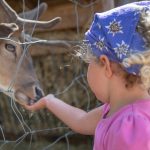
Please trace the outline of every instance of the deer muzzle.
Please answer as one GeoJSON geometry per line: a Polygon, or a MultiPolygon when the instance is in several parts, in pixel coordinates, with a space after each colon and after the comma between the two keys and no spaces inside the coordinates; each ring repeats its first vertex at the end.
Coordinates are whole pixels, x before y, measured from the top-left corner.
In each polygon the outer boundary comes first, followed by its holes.
{"type": "Polygon", "coordinates": [[[27,89],[28,90],[24,89],[19,89],[15,91],[14,95],[17,102],[23,105],[31,105],[36,102],[44,96],[44,93],[42,89],[38,86],[33,86],[27,89]]]}

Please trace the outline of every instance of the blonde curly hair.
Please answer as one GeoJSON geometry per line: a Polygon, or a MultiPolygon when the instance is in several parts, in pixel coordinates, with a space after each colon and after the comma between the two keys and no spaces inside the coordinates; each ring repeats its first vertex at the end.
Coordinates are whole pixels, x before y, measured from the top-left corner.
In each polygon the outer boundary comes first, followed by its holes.
{"type": "Polygon", "coordinates": [[[123,64],[124,66],[128,66],[128,67],[132,65],[137,64],[142,66],[140,70],[140,74],[139,74],[141,78],[141,80],[145,88],[149,91],[150,87],[150,11],[147,11],[143,10],[141,14],[140,20],[137,27],[137,31],[144,37],[147,49],[148,50],[144,50],[146,51],[140,53],[136,53],[131,55],[127,58],[123,60],[123,64]]]}

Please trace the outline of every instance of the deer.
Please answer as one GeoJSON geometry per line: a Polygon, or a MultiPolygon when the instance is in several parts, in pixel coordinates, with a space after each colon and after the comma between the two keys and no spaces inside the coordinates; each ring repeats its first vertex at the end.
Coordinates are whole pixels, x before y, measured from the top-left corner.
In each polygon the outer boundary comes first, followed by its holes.
{"type": "MultiPolygon", "coordinates": [[[[47,28],[51,28],[61,21],[61,17],[55,17],[54,19],[47,21],[40,21],[36,20],[46,11],[47,7],[46,3],[42,3],[34,9],[23,13],[17,14],[9,5],[5,0],[0,0],[0,9],[1,13],[0,18],[1,23],[0,24],[0,67],[0,91],[4,93],[10,97],[13,97],[15,101],[22,105],[30,105],[34,103],[44,96],[44,93],[37,78],[33,65],[32,60],[30,53],[30,46],[33,41],[40,40],[37,38],[33,38],[28,34],[32,28],[36,27],[36,30],[41,29],[43,30],[47,28]]],[[[66,42],[62,41],[60,45],[68,45],[66,42]]],[[[53,46],[56,42],[50,42],[53,46]]],[[[56,45],[58,45],[58,41],[57,40],[56,45]]]]}

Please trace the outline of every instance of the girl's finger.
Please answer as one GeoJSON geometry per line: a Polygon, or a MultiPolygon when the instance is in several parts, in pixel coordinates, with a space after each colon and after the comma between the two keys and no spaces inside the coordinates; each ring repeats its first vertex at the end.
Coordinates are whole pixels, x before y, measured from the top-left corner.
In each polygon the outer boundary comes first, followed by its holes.
{"type": "Polygon", "coordinates": [[[41,99],[37,102],[31,105],[24,105],[24,107],[28,110],[34,111],[42,109],[45,107],[45,99],[43,98],[41,99]]]}

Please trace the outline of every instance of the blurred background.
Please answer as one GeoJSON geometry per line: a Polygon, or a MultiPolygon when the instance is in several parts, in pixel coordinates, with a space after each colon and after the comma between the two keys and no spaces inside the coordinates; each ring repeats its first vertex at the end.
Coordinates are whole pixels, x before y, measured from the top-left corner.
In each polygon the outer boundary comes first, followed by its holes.
{"type": "MultiPolygon", "coordinates": [[[[28,112],[19,105],[13,106],[11,102],[10,98],[1,93],[0,98],[0,144],[0,149],[5,150],[13,149],[16,150],[29,150],[27,149],[35,150],[50,150],[48,149],[57,150],[91,150],[93,143],[93,137],[80,135],[73,132],[64,124],[49,112],[47,110],[43,110],[33,113],[28,112]]],[[[57,95],[57,97],[70,104],[88,111],[102,104],[97,101],[95,97],[89,88],[86,79],[87,64],[86,64],[81,60],[76,58],[74,50],[76,49],[75,44],[67,46],[48,45],[44,44],[37,47],[31,46],[31,53],[34,65],[37,75],[45,94],[52,93],[57,95]]],[[[40,20],[49,20],[59,16],[63,19],[60,23],[53,28],[34,32],[33,36],[51,41],[54,40],[78,42],[82,41],[84,37],[84,34],[89,27],[93,18],[94,12],[102,12],[127,3],[133,2],[135,0],[14,0],[6,0],[9,5],[18,13],[22,13],[24,8],[28,11],[36,7],[40,2],[46,2],[48,6],[47,10],[40,18],[40,20]]]]}

